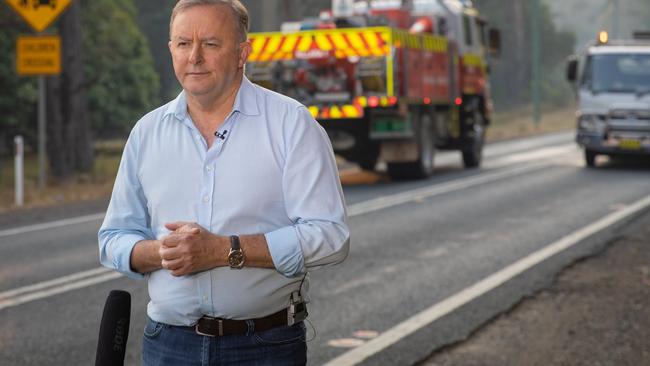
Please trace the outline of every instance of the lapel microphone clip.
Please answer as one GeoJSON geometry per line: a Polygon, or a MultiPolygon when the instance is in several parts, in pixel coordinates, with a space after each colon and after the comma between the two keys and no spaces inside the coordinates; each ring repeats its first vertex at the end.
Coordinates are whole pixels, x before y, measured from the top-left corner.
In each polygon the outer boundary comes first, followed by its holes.
{"type": "Polygon", "coordinates": [[[217,131],[213,134],[218,138],[219,138],[223,140],[225,140],[225,137],[228,131],[229,130],[224,130],[223,134],[218,131],[217,131]]]}

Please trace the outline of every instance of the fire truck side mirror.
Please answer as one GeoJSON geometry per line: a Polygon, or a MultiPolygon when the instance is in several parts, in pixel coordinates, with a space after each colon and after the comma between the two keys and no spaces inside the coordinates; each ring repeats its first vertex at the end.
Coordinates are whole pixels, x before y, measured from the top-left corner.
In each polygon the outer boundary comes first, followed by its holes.
{"type": "Polygon", "coordinates": [[[567,63],[566,76],[567,80],[573,83],[577,80],[578,65],[578,61],[576,57],[572,56],[568,59],[567,63]]]}
{"type": "Polygon", "coordinates": [[[501,49],[501,41],[500,34],[499,30],[492,28],[490,28],[488,32],[488,50],[490,54],[491,55],[495,56],[499,56],[501,49]]]}

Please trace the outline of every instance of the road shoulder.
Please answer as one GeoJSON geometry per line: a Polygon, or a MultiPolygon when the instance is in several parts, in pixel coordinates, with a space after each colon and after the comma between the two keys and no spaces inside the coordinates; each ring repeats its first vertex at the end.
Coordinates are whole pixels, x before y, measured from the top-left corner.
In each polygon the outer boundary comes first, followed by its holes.
{"type": "Polygon", "coordinates": [[[578,262],[561,272],[552,286],[521,302],[507,313],[496,318],[478,330],[467,340],[437,351],[419,366],[441,366],[462,365],[466,366],[547,365],[644,365],[650,364],[650,300],[650,251],[647,244],[650,233],[650,213],[646,213],[626,228],[619,237],[611,241],[603,252],[578,262]]]}

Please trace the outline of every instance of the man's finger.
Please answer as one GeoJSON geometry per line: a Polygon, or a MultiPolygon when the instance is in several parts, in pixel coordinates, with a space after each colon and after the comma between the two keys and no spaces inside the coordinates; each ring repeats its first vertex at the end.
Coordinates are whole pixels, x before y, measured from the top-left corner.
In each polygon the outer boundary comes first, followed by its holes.
{"type": "Polygon", "coordinates": [[[161,259],[169,261],[172,260],[179,258],[180,256],[178,252],[172,248],[161,246],[159,253],[161,259]]]}
{"type": "Polygon", "coordinates": [[[164,237],[161,241],[161,249],[164,248],[172,248],[178,246],[180,242],[179,238],[175,237],[167,236],[168,237],[164,237]]]}
{"type": "Polygon", "coordinates": [[[163,268],[171,271],[175,271],[181,268],[182,268],[182,260],[178,259],[174,259],[176,260],[162,260],[161,264],[163,268]]]}
{"type": "Polygon", "coordinates": [[[186,225],[190,224],[189,222],[179,221],[175,221],[177,222],[165,223],[165,226],[168,230],[173,231],[174,231],[186,225]]]}
{"type": "Polygon", "coordinates": [[[188,225],[184,225],[175,231],[175,233],[191,234],[196,235],[194,234],[199,234],[200,230],[199,228],[188,225]]]}

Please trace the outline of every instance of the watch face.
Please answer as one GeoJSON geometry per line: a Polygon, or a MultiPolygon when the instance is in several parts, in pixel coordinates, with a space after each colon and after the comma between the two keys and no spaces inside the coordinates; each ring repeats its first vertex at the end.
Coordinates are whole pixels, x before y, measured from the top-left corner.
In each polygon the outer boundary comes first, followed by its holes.
{"type": "Polygon", "coordinates": [[[240,268],[243,266],[244,262],[244,255],[243,251],[239,250],[233,250],[229,253],[228,260],[230,267],[235,268],[240,268]]]}

